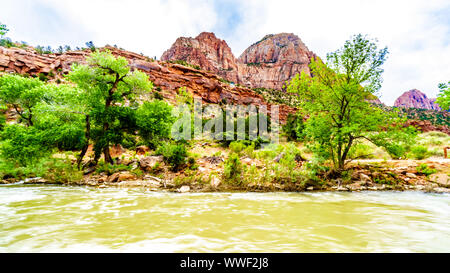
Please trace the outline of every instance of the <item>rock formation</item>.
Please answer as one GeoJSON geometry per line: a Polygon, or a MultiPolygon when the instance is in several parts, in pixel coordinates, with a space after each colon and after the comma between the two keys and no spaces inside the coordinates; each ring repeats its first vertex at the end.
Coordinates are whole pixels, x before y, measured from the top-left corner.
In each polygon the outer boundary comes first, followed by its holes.
{"type": "Polygon", "coordinates": [[[436,99],[430,99],[422,92],[416,89],[411,90],[404,93],[395,101],[394,106],[399,107],[414,108],[434,110],[441,111],[441,109],[438,104],[434,103],[436,99]]]}
{"type": "Polygon", "coordinates": [[[160,59],[163,61],[171,61],[182,60],[193,65],[198,65],[204,70],[213,72],[218,75],[230,81],[237,83],[238,81],[238,72],[237,61],[227,43],[223,40],[217,38],[214,33],[207,32],[203,32],[195,38],[191,38],[181,37],[177,39],[170,49],[164,52],[160,59]]]}
{"type": "MultiPolygon", "coordinates": [[[[178,64],[164,62],[154,61],[147,57],[138,54],[108,46],[99,50],[109,49],[114,55],[125,57],[129,62],[131,69],[138,69],[146,73],[155,86],[162,90],[161,95],[169,100],[174,100],[178,89],[181,87],[185,87],[197,97],[201,97],[203,102],[216,104],[223,103],[250,105],[265,105],[270,112],[271,104],[264,100],[263,96],[246,87],[234,86],[224,82],[214,73],[196,69],[178,64]]],[[[0,73],[16,73],[34,75],[42,73],[51,78],[52,75],[57,78],[62,78],[62,74],[67,74],[70,70],[72,63],[86,63],[85,58],[92,52],[89,50],[67,52],[62,54],[45,54],[41,55],[31,49],[11,48],[0,47],[0,73]]],[[[280,121],[285,121],[289,113],[295,112],[294,108],[284,105],[279,105],[280,121]]]]}
{"type": "Polygon", "coordinates": [[[182,60],[192,64],[200,66],[203,69],[214,72],[225,79],[229,81],[253,88],[264,88],[281,90],[283,85],[295,75],[303,71],[310,73],[308,66],[311,58],[315,56],[303,43],[297,35],[286,33],[266,35],[264,38],[247,48],[238,59],[235,58],[226,42],[217,38],[213,33],[209,33],[203,32],[195,38],[188,38],[182,37],[177,39],[170,49],[162,55],[161,60],[166,61],[171,61],[182,60]]]}
{"type": "Polygon", "coordinates": [[[246,49],[239,58],[241,64],[240,75],[240,81],[245,85],[253,87],[260,87],[280,90],[293,76],[303,71],[310,74],[309,65],[311,58],[315,56],[304,44],[299,37],[293,34],[284,33],[273,35],[267,35],[262,39],[246,49]]]}

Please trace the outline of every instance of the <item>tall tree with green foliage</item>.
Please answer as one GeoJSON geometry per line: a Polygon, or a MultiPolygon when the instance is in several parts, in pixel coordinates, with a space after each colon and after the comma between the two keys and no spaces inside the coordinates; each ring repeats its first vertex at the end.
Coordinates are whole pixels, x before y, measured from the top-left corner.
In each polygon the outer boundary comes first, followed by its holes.
{"type": "Polygon", "coordinates": [[[28,78],[18,75],[6,74],[0,77],[0,102],[6,105],[10,105],[25,123],[28,126],[32,126],[34,117],[33,112],[35,107],[44,97],[45,90],[44,89],[44,83],[36,78],[28,78]]]}
{"type": "Polygon", "coordinates": [[[448,111],[450,108],[450,80],[447,84],[443,83],[439,84],[440,94],[439,92],[438,97],[436,101],[439,105],[444,111],[448,111]]]}
{"type": "Polygon", "coordinates": [[[151,91],[153,87],[146,74],[137,70],[131,71],[127,60],[122,57],[116,57],[108,51],[95,51],[87,59],[87,65],[74,64],[68,78],[79,86],[84,92],[83,94],[87,109],[92,119],[93,126],[92,130],[94,143],[95,159],[97,162],[102,152],[107,163],[113,163],[110,153],[110,145],[122,143],[125,132],[134,132],[136,129],[136,123],[135,110],[137,108],[136,97],[141,93],[147,91],[151,91]]]}
{"type": "Polygon", "coordinates": [[[394,121],[394,114],[388,114],[375,105],[369,102],[375,92],[379,90],[382,80],[381,75],[383,71],[382,66],[386,59],[388,52],[387,48],[378,49],[375,42],[360,34],[347,41],[341,49],[327,55],[327,65],[318,58],[312,59],[310,64],[311,76],[304,73],[293,78],[287,88],[289,92],[297,93],[301,101],[302,114],[309,117],[305,124],[304,134],[314,144],[313,148],[316,153],[326,158],[331,158],[337,171],[343,171],[351,147],[360,139],[370,139],[373,134],[394,121]]]}

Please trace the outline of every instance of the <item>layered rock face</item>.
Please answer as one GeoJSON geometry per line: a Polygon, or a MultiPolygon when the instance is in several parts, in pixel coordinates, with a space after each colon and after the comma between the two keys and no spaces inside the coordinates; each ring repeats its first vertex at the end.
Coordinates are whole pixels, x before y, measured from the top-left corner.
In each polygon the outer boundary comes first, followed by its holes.
{"type": "Polygon", "coordinates": [[[240,79],[243,84],[253,87],[260,87],[274,89],[282,89],[283,85],[298,73],[304,72],[310,75],[309,64],[311,58],[315,56],[304,44],[297,35],[287,33],[272,35],[268,35],[256,43],[247,48],[238,59],[241,64],[240,79]]]}
{"type": "MultiPolygon", "coordinates": [[[[141,70],[147,74],[156,87],[160,87],[162,91],[161,93],[167,100],[175,100],[177,90],[181,87],[185,87],[197,97],[202,98],[203,102],[217,104],[221,103],[266,106],[270,112],[272,105],[264,100],[263,96],[259,95],[249,88],[233,86],[227,83],[222,82],[220,77],[214,73],[196,69],[182,65],[163,62],[153,61],[149,58],[135,53],[108,46],[99,50],[107,49],[117,56],[121,56],[127,59],[131,68],[141,70]]],[[[30,49],[8,48],[0,47],[0,73],[16,73],[34,75],[41,73],[48,75],[53,74],[57,78],[62,78],[62,74],[69,73],[72,63],[86,63],[86,57],[92,52],[89,50],[68,52],[61,54],[47,54],[41,55],[30,49]]],[[[289,113],[294,113],[295,109],[285,105],[280,105],[279,110],[280,120],[285,121],[289,113]]]]}
{"type": "Polygon", "coordinates": [[[182,60],[188,63],[199,66],[206,71],[210,71],[230,81],[237,83],[238,81],[238,69],[237,61],[227,43],[223,40],[217,38],[214,33],[207,32],[203,32],[195,38],[180,37],[175,42],[170,49],[164,52],[160,59],[163,61],[167,61],[182,60]]]}
{"type": "Polygon", "coordinates": [[[213,33],[208,33],[204,32],[195,38],[178,38],[171,48],[162,55],[161,60],[166,61],[184,60],[192,64],[198,65],[203,69],[215,72],[220,76],[230,81],[253,88],[264,88],[281,90],[283,86],[289,80],[298,73],[304,71],[309,74],[310,71],[308,67],[311,57],[315,56],[303,43],[297,35],[287,33],[283,33],[274,35],[268,35],[245,50],[238,59],[235,58],[226,42],[217,38],[213,33]]]}
{"type": "Polygon", "coordinates": [[[434,110],[441,111],[441,109],[438,104],[435,103],[436,99],[432,99],[428,98],[425,94],[420,91],[416,89],[411,90],[404,93],[395,101],[394,106],[399,107],[414,108],[434,110]]]}

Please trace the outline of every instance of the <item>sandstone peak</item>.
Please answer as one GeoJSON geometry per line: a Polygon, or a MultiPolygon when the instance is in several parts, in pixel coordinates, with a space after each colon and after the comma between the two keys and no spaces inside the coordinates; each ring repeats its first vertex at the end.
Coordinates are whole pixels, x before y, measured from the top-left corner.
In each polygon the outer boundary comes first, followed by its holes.
{"type": "Polygon", "coordinates": [[[211,32],[202,32],[196,38],[186,37],[181,37],[177,39],[170,49],[166,50],[161,57],[161,61],[173,61],[180,60],[185,61],[191,64],[200,66],[203,70],[211,71],[231,81],[238,82],[237,71],[237,61],[227,43],[223,40],[217,38],[215,34],[211,32]]]}
{"type": "Polygon", "coordinates": [[[178,38],[169,50],[162,55],[161,60],[166,61],[182,60],[198,66],[205,70],[212,71],[227,80],[254,88],[282,89],[282,86],[295,75],[303,71],[309,74],[310,72],[308,67],[311,57],[315,56],[295,34],[291,33],[268,34],[245,50],[238,59],[233,55],[231,50],[226,42],[216,37],[215,33],[207,32],[203,32],[194,38],[188,38],[184,37],[178,38]]]}
{"type": "Polygon", "coordinates": [[[405,92],[395,101],[394,106],[398,107],[415,108],[423,109],[436,110],[440,111],[442,109],[435,102],[436,99],[431,99],[427,97],[424,93],[419,90],[415,89],[413,89],[406,92],[405,92]]]}

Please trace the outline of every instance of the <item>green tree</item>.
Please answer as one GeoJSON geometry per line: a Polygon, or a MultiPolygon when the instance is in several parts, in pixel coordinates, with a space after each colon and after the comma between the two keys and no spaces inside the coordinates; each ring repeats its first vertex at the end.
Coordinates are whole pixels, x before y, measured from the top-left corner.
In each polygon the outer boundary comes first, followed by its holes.
{"type": "Polygon", "coordinates": [[[312,59],[310,66],[312,77],[304,73],[293,78],[287,88],[289,92],[298,93],[301,103],[302,114],[309,117],[305,124],[305,134],[308,139],[313,142],[313,150],[319,155],[326,158],[331,158],[337,171],[343,170],[351,147],[359,139],[370,139],[374,132],[379,131],[394,121],[394,114],[388,114],[368,101],[380,87],[382,80],[381,75],[383,71],[381,67],[385,61],[388,53],[387,47],[379,50],[375,42],[360,34],[347,41],[341,49],[327,55],[327,65],[318,58],[312,59]]]}
{"type": "Polygon", "coordinates": [[[139,134],[144,141],[148,144],[154,148],[161,140],[170,138],[171,128],[174,121],[174,116],[172,116],[172,106],[167,103],[163,101],[157,100],[149,102],[145,102],[138,108],[137,113],[137,123],[139,134]]]}
{"type": "Polygon", "coordinates": [[[443,83],[439,84],[440,94],[439,92],[438,97],[436,101],[443,110],[446,111],[450,109],[450,80],[447,84],[443,83]]]}
{"type": "Polygon", "coordinates": [[[9,30],[5,24],[0,23],[0,37],[3,38],[3,37],[9,30]]]}
{"type": "Polygon", "coordinates": [[[21,119],[26,122],[26,126],[33,126],[33,109],[43,98],[44,93],[43,82],[35,78],[28,78],[17,75],[6,74],[0,77],[0,99],[1,103],[12,106],[21,119]]]}
{"type": "Polygon", "coordinates": [[[137,70],[131,71],[126,59],[122,57],[116,57],[108,51],[95,51],[87,59],[87,65],[74,64],[68,78],[75,83],[84,91],[83,95],[83,99],[86,103],[87,110],[91,117],[94,128],[92,130],[94,143],[95,159],[97,162],[102,152],[107,163],[113,163],[109,150],[110,144],[120,144],[123,140],[125,132],[134,132],[136,128],[135,109],[137,107],[136,96],[145,91],[151,91],[153,87],[146,74],[137,70]]]}

